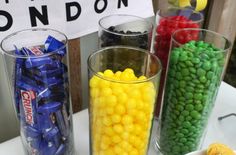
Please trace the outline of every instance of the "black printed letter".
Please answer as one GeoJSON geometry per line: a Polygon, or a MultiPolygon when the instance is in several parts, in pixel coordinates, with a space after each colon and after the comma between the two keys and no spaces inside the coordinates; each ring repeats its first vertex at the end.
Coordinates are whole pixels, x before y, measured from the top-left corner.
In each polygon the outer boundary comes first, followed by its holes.
{"type": "Polygon", "coordinates": [[[7,12],[2,10],[0,10],[0,16],[2,16],[6,17],[7,21],[6,25],[2,26],[0,24],[0,31],[8,31],[6,30],[10,29],[10,27],[11,27],[13,23],[13,19],[11,15],[7,12]]]}
{"type": "Polygon", "coordinates": [[[121,8],[121,1],[126,8],[128,5],[128,0],[119,0],[118,3],[118,8],[121,8]]]}
{"type": "Polygon", "coordinates": [[[101,0],[96,0],[95,5],[94,3],[94,8],[96,12],[100,14],[101,13],[106,9],[108,3],[107,0],[102,0],[104,3],[104,4],[103,8],[99,9],[98,6],[98,4],[101,0]]]}
{"type": "Polygon", "coordinates": [[[67,21],[71,21],[75,20],[80,16],[81,12],[81,7],[79,3],[77,2],[69,2],[71,3],[66,3],[66,15],[67,21]],[[72,16],[71,13],[71,7],[76,7],[77,9],[77,13],[76,14],[72,16]]]}
{"type": "Polygon", "coordinates": [[[42,7],[42,14],[34,7],[29,7],[30,16],[31,22],[31,26],[33,27],[37,26],[36,20],[36,16],[44,25],[48,25],[49,24],[48,19],[47,7],[48,6],[44,5],[42,7]]]}

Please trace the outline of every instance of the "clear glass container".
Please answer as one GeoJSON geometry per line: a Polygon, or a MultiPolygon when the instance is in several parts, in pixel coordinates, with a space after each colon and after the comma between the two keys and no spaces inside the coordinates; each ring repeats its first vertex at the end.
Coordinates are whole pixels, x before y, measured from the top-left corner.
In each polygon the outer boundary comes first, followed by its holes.
{"type": "Polygon", "coordinates": [[[150,48],[152,33],[153,25],[145,19],[137,16],[120,14],[115,14],[108,16],[104,17],[99,20],[99,48],[118,45],[123,45],[141,48],[144,49],[149,50],[150,48]]]}
{"type": "Polygon", "coordinates": [[[33,155],[47,155],[64,154],[69,155],[73,154],[73,137],[72,114],[70,99],[67,52],[67,37],[62,33],[58,31],[49,29],[27,29],[11,34],[3,39],[1,43],[6,71],[9,81],[16,114],[20,123],[20,133],[25,152],[26,154],[33,155]]]}
{"type": "MultiPolygon", "coordinates": [[[[163,91],[165,83],[166,72],[169,54],[170,44],[171,40],[171,36],[176,30],[184,28],[201,28],[201,27],[203,20],[203,15],[199,12],[189,9],[185,8],[171,7],[166,9],[162,9],[157,12],[156,19],[156,23],[153,48],[155,55],[157,55],[160,59],[162,63],[163,67],[163,69],[161,77],[159,96],[157,102],[156,116],[158,116],[160,111],[161,104],[163,99],[163,91]]],[[[183,39],[189,36],[187,33],[183,35],[182,36],[182,40],[183,39]]]]}
{"type": "Polygon", "coordinates": [[[181,29],[173,33],[172,37],[169,62],[163,104],[161,110],[157,140],[156,144],[164,155],[182,155],[195,150],[199,149],[204,139],[205,131],[211,112],[214,107],[214,104],[226,65],[229,54],[230,44],[229,40],[217,33],[208,30],[200,29],[181,29]],[[188,36],[184,41],[181,37],[185,34],[189,34],[188,36]]]}
{"type": "Polygon", "coordinates": [[[89,107],[90,129],[91,154],[95,155],[112,154],[136,154],[145,155],[148,149],[153,120],[153,113],[155,105],[155,101],[159,84],[159,80],[161,72],[161,65],[159,60],[156,56],[145,50],[136,48],[121,46],[115,46],[102,49],[93,54],[88,58],[89,76],[90,103],[89,107]]]}

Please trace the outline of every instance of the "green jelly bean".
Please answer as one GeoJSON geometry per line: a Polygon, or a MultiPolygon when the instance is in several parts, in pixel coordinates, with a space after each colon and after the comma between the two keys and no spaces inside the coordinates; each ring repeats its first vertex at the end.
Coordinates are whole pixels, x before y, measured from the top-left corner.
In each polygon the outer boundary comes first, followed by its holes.
{"type": "Polygon", "coordinates": [[[194,102],[196,104],[201,104],[201,100],[199,100],[195,99],[194,102]]]}
{"type": "Polygon", "coordinates": [[[192,78],[189,76],[185,76],[184,79],[186,81],[190,81],[192,78]]]}
{"type": "Polygon", "coordinates": [[[197,47],[201,47],[205,44],[204,41],[199,41],[195,44],[197,44],[197,47]]]}
{"type": "Polygon", "coordinates": [[[187,104],[185,108],[186,110],[191,111],[195,108],[194,107],[192,104],[187,104]]]}
{"type": "Polygon", "coordinates": [[[187,99],[192,99],[193,97],[193,93],[189,92],[186,92],[185,97],[187,99]]]}
{"type": "Polygon", "coordinates": [[[187,76],[189,74],[189,70],[186,68],[185,68],[181,70],[181,73],[183,76],[187,76]]]}
{"type": "Polygon", "coordinates": [[[206,61],[204,62],[202,68],[203,66],[203,69],[207,71],[211,69],[211,63],[208,61],[206,61]]]}
{"type": "Polygon", "coordinates": [[[199,83],[200,85],[200,81],[196,79],[194,79],[193,82],[198,85],[199,83]]]}
{"type": "Polygon", "coordinates": [[[177,80],[181,80],[182,78],[182,76],[180,72],[176,72],[176,78],[177,80]]]}
{"type": "Polygon", "coordinates": [[[179,86],[181,87],[185,87],[186,86],[186,82],[182,80],[179,82],[179,86]]]}
{"type": "Polygon", "coordinates": [[[190,72],[195,74],[197,72],[195,68],[194,67],[190,67],[189,70],[190,72]]]}
{"type": "Polygon", "coordinates": [[[209,56],[207,54],[203,53],[201,53],[200,58],[201,56],[201,60],[208,60],[209,58],[209,56]]]}
{"type": "Polygon", "coordinates": [[[200,82],[202,83],[206,83],[207,82],[207,78],[205,76],[201,76],[199,79],[200,82]]]}
{"type": "Polygon", "coordinates": [[[203,108],[202,104],[198,103],[194,106],[194,109],[197,111],[202,111],[203,109],[203,108]]]}
{"type": "Polygon", "coordinates": [[[179,57],[179,61],[186,61],[188,58],[187,53],[185,52],[181,52],[179,57]]]}
{"type": "Polygon", "coordinates": [[[177,133],[176,136],[177,138],[181,138],[184,137],[184,134],[180,133],[177,133]]]}
{"type": "Polygon", "coordinates": [[[202,89],[195,89],[195,92],[198,93],[203,93],[205,91],[202,89]]]}
{"type": "Polygon", "coordinates": [[[185,120],[186,118],[186,121],[188,121],[192,120],[192,117],[190,116],[186,116],[185,120]]]}
{"type": "Polygon", "coordinates": [[[179,51],[176,50],[172,52],[170,59],[172,61],[170,61],[173,65],[177,64],[179,57],[179,51]]]}
{"type": "Polygon", "coordinates": [[[203,84],[199,84],[198,86],[197,84],[197,88],[202,89],[206,88],[205,87],[203,84]]]}
{"type": "Polygon", "coordinates": [[[185,108],[181,105],[177,105],[176,108],[178,111],[183,111],[184,109],[185,108]]]}
{"type": "Polygon", "coordinates": [[[203,97],[204,96],[200,93],[195,93],[193,98],[196,100],[201,100],[203,97]]]}
{"type": "Polygon", "coordinates": [[[185,121],[184,123],[183,121],[183,127],[187,128],[191,127],[191,123],[189,121],[185,121]]]}
{"type": "Polygon", "coordinates": [[[194,102],[192,101],[194,100],[190,99],[185,102],[188,104],[192,104],[194,102]]]}
{"type": "Polygon", "coordinates": [[[173,153],[178,153],[180,151],[180,147],[178,146],[173,146],[172,150],[173,148],[172,152],[173,150],[173,153]]]}
{"type": "Polygon", "coordinates": [[[191,61],[195,64],[199,64],[200,63],[200,59],[198,58],[192,58],[192,60],[191,61]]]}
{"type": "Polygon", "coordinates": [[[175,77],[175,73],[177,73],[173,70],[171,70],[170,69],[169,74],[171,77],[175,77]]]}
{"type": "MultiPolygon", "coordinates": [[[[183,122],[185,119],[183,116],[179,116],[179,121],[183,122]]],[[[181,124],[182,124],[182,123],[181,122],[181,124]]]]}
{"type": "Polygon", "coordinates": [[[183,128],[183,130],[182,128],[180,132],[184,134],[187,134],[188,132],[188,130],[183,128]]]}
{"type": "Polygon", "coordinates": [[[204,69],[200,68],[198,68],[197,73],[197,75],[201,77],[201,76],[205,76],[206,75],[206,71],[204,69]]]}
{"type": "Polygon", "coordinates": [[[187,140],[186,138],[180,138],[179,141],[180,143],[184,143],[188,141],[187,140]]]}
{"type": "Polygon", "coordinates": [[[185,62],[187,66],[193,67],[194,65],[191,61],[187,61],[185,62]]]}
{"type": "Polygon", "coordinates": [[[179,64],[182,68],[186,68],[186,67],[185,63],[181,62],[179,64]]]}
{"type": "Polygon", "coordinates": [[[194,90],[195,89],[191,86],[187,86],[186,89],[187,92],[193,92],[194,90]]]}
{"type": "Polygon", "coordinates": [[[181,112],[181,115],[186,116],[190,115],[189,114],[189,111],[185,110],[181,112]]]}
{"type": "Polygon", "coordinates": [[[198,77],[194,74],[190,74],[190,76],[193,78],[191,79],[196,79],[198,77]]]}
{"type": "Polygon", "coordinates": [[[190,116],[195,119],[200,119],[201,117],[200,113],[194,110],[190,112],[190,116]]]}

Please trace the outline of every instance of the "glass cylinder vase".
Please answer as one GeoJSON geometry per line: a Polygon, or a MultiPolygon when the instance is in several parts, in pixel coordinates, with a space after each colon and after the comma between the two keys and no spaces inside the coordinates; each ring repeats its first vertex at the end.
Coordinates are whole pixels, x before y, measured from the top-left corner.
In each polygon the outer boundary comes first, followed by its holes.
{"type": "Polygon", "coordinates": [[[89,107],[90,129],[90,140],[91,144],[90,147],[92,155],[115,154],[137,154],[144,155],[147,153],[152,126],[153,114],[161,70],[161,66],[160,62],[156,56],[144,50],[130,47],[115,46],[105,48],[91,55],[88,60],[89,73],[90,103],[89,107]],[[109,61],[111,57],[113,61],[109,61]]]}
{"type": "Polygon", "coordinates": [[[161,116],[159,124],[158,137],[157,145],[164,155],[183,155],[189,152],[199,149],[204,138],[204,134],[208,123],[208,119],[214,106],[214,104],[226,65],[229,54],[230,43],[228,39],[217,33],[208,30],[200,29],[192,29],[181,29],[173,33],[172,37],[169,62],[163,104],[161,111],[161,116]],[[188,37],[183,40],[182,36],[188,33],[188,37]]]}
{"type": "Polygon", "coordinates": [[[145,19],[137,16],[121,14],[115,14],[108,16],[104,17],[99,20],[99,33],[98,31],[99,39],[99,48],[102,48],[110,46],[122,45],[136,47],[148,50],[150,49],[152,34],[153,25],[145,19]]]}
{"type": "Polygon", "coordinates": [[[49,29],[29,29],[14,33],[4,38],[1,43],[6,71],[9,81],[15,108],[16,114],[20,123],[20,132],[21,138],[24,148],[26,154],[33,155],[47,155],[64,154],[69,155],[73,154],[73,137],[72,114],[72,110],[70,101],[69,86],[67,50],[67,37],[62,33],[58,31],[49,29]]]}
{"type": "MultiPolygon", "coordinates": [[[[203,17],[202,13],[194,11],[195,10],[190,9],[174,7],[171,7],[166,9],[162,9],[157,12],[156,19],[156,24],[153,49],[155,54],[159,57],[162,63],[163,67],[161,78],[158,100],[157,101],[156,116],[158,116],[160,112],[160,109],[163,98],[163,94],[165,82],[166,72],[169,55],[171,36],[173,32],[179,29],[186,28],[201,28],[201,26],[203,21],[203,17]]],[[[185,38],[189,36],[187,33],[183,35],[182,34],[182,38],[185,38]]]]}

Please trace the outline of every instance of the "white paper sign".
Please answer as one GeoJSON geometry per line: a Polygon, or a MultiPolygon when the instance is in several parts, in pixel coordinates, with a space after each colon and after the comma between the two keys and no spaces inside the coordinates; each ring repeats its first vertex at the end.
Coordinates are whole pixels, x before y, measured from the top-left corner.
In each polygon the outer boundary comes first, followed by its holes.
{"type": "Polygon", "coordinates": [[[77,38],[90,33],[94,32],[98,30],[98,20],[102,17],[112,14],[127,14],[134,15],[142,17],[149,17],[154,15],[152,7],[152,0],[0,0],[0,41],[4,37],[9,34],[23,29],[38,28],[49,28],[56,29],[63,32],[67,35],[69,39],[77,38]]]}

